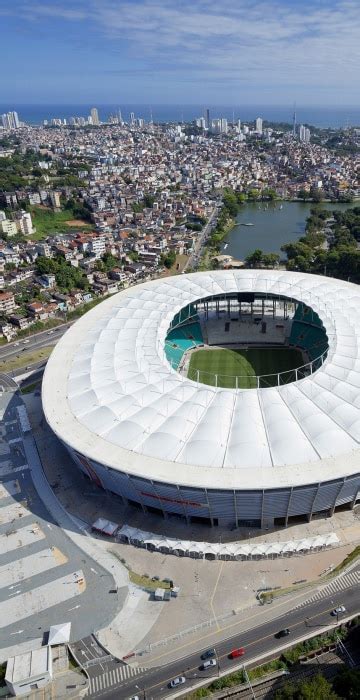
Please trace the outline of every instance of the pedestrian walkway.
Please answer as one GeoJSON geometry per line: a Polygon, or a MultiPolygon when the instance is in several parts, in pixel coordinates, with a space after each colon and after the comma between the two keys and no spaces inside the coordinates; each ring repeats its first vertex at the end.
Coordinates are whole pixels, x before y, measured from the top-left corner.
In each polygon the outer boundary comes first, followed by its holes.
{"type": "Polygon", "coordinates": [[[119,663],[116,667],[90,678],[88,692],[87,690],[87,695],[93,695],[120,684],[127,680],[144,673],[148,669],[138,668],[134,668],[125,664],[121,665],[119,663]]]}
{"type": "Polygon", "coordinates": [[[360,585],[360,570],[356,570],[338,578],[330,583],[305,601],[296,607],[301,608],[311,603],[330,596],[341,591],[356,585],[360,585]]]}

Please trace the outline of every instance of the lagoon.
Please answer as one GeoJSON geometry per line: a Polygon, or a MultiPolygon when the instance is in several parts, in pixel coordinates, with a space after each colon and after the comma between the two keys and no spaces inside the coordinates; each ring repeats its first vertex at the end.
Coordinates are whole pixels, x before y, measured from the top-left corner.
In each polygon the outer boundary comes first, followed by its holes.
{"type": "Polygon", "coordinates": [[[311,208],[318,206],[332,211],[337,209],[344,210],[357,206],[357,203],[323,203],[317,206],[312,203],[278,201],[276,202],[252,202],[244,205],[236,218],[236,223],[233,229],[229,231],[221,246],[221,252],[242,260],[255,249],[260,248],[264,253],[273,252],[285,257],[280,249],[283,244],[296,240],[303,236],[305,231],[306,220],[310,213],[311,208]],[[244,226],[243,223],[252,223],[254,226],[244,226]]]}

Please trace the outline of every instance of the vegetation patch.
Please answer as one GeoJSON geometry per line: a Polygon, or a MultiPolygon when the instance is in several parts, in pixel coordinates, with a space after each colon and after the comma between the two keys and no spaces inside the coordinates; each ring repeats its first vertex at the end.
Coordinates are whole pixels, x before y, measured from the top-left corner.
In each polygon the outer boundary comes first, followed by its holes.
{"type": "Polygon", "coordinates": [[[71,222],[73,222],[72,227],[77,229],[81,228],[82,229],[91,228],[89,221],[84,221],[80,226],[74,223],[74,212],[73,208],[66,209],[66,208],[60,211],[54,211],[50,209],[38,207],[34,206],[35,207],[28,207],[31,213],[33,224],[37,231],[30,237],[35,240],[40,240],[50,235],[65,233],[69,233],[71,230],[71,222]]]}
{"type": "Polygon", "coordinates": [[[0,361],[0,371],[5,372],[10,372],[16,369],[25,368],[26,366],[41,362],[43,360],[47,360],[53,350],[53,346],[46,346],[40,349],[27,351],[23,348],[19,349],[19,354],[10,358],[0,361]]]}

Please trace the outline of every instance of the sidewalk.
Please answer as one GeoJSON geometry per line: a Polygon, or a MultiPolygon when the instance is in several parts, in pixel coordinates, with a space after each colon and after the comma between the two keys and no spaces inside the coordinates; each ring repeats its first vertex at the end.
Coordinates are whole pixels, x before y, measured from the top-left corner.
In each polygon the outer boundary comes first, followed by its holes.
{"type": "MultiPolygon", "coordinates": [[[[150,602],[148,594],[129,583],[129,571],[112,552],[112,543],[94,536],[89,531],[89,522],[77,517],[67,510],[62,502],[58,499],[45,475],[43,468],[48,466],[49,444],[52,466],[62,470],[61,458],[58,462],[58,449],[68,455],[54,436],[48,441],[48,433],[41,429],[41,420],[36,409],[40,404],[39,400],[32,401],[28,396],[24,396],[36,443],[32,436],[24,436],[24,446],[27,460],[31,470],[34,485],[52,516],[71,540],[112,575],[117,588],[128,587],[128,593],[125,603],[110,625],[97,632],[98,639],[113,655],[120,658],[140,644],[144,636],[149,633],[161,612],[164,604],[150,602]]],[[[69,488],[73,496],[73,488],[65,482],[65,490],[69,488]]],[[[74,467],[75,473],[81,479],[78,470],[74,467]]],[[[76,491],[75,497],[79,496],[80,491],[76,491]]]]}
{"type": "Polygon", "coordinates": [[[23,441],[26,459],[30,469],[33,482],[36,489],[48,510],[67,536],[81,549],[86,552],[89,556],[100,563],[113,577],[118,587],[123,587],[128,585],[128,571],[122,564],[109,554],[103,551],[95,539],[88,535],[86,531],[86,525],[82,527],[80,521],[65,510],[61,503],[56,497],[47,480],[43,471],[35,441],[32,435],[23,435],[23,441]]]}
{"type": "MultiPolygon", "coordinates": [[[[127,603],[113,620],[110,626],[97,632],[97,637],[103,646],[110,650],[113,655],[122,658],[126,656],[139,646],[143,644],[144,633],[151,629],[156,622],[160,614],[170,603],[164,602],[149,602],[149,595],[145,592],[131,585],[129,595],[127,599],[127,603]]],[[[138,658],[128,660],[133,665],[143,665],[138,658]]]]}

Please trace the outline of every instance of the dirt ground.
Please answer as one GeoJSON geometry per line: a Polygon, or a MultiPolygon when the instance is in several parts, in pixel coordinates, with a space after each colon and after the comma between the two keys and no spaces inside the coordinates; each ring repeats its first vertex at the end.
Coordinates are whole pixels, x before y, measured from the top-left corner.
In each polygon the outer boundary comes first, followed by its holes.
{"type": "Polygon", "coordinates": [[[81,227],[83,226],[88,227],[90,223],[83,220],[77,219],[73,219],[65,222],[64,222],[67,226],[72,227],[77,226],[81,227]]]}

